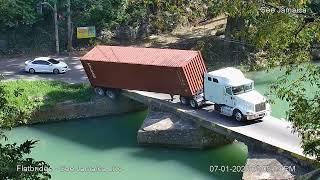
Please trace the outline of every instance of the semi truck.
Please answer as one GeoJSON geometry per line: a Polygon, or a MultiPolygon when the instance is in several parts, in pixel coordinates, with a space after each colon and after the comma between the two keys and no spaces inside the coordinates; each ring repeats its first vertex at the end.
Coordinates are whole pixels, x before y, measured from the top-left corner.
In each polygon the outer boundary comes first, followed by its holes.
{"type": "Polygon", "coordinates": [[[122,89],[133,90],[137,90],[170,94],[173,98],[173,95],[179,95],[181,104],[197,109],[207,102],[214,103],[214,109],[221,114],[228,116],[233,116],[235,120],[240,121],[260,119],[269,114],[271,110],[266,98],[254,89],[254,81],[246,78],[240,70],[232,67],[228,67],[209,72],[208,73],[203,59],[199,51],[188,50],[166,49],[149,48],[114,46],[108,46],[98,45],[91,50],[80,59],[88,78],[96,93],[101,96],[105,95],[114,100],[118,96],[122,89]]]}

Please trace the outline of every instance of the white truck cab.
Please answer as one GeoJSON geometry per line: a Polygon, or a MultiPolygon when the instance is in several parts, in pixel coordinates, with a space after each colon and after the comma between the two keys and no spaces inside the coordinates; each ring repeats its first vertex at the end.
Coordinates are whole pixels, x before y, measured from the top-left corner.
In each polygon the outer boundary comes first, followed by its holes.
{"type": "Polygon", "coordinates": [[[234,116],[236,120],[240,121],[245,120],[250,120],[259,119],[269,114],[271,110],[270,105],[266,102],[266,98],[254,89],[254,84],[253,80],[247,79],[241,71],[235,68],[229,67],[206,73],[204,76],[204,96],[205,100],[215,103],[215,109],[222,114],[228,116],[234,116]]]}

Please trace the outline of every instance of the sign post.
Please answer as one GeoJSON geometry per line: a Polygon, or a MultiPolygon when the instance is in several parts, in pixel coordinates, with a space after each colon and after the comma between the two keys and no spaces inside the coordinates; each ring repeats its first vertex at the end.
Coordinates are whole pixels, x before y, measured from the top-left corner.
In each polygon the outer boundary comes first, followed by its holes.
{"type": "Polygon", "coordinates": [[[96,33],[95,26],[91,26],[87,27],[77,27],[77,39],[81,39],[90,38],[96,37],[96,33]]]}

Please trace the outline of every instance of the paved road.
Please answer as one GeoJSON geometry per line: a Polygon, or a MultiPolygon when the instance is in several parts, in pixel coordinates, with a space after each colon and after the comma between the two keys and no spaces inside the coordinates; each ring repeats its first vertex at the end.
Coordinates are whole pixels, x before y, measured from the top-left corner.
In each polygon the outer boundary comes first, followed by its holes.
{"type": "MultiPolygon", "coordinates": [[[[176,95],[173,102],[182,109],[195,113],[204,117],[208,120],[231,130],[267,143],[295,153],[301,155],[303,155],[300,145],[301,139],[295,134],[291,133],[292,129],[290,123],[273,117],[265,117],[262,121],[247,123],[240,123],[214,112],[212,106],[207,106],[200,110],[195,111],[179,105],[177,97],[176,95]]],[[[78,57],[59,57],[58,59],[65,61],[69,65],[71,70],[67,73],[58,75],[48,74],[31,74],[24,72],[24,61],[29,59],[18,58],[4,59],[0,59],[0,74],[3,74],[7,80],[16,79],[49,79],[60,80],[72,83],[88,82],[88,80],[78,57]]],[[[139,94],[157,99],[166,100],[170,99],[170,96],[166,94],[146,92],[136,91],[139,94]]]]}
{"type": "Polygon", "coordinates": [[[0,58],[0,74],[4,75],[6,80],[23,79],[28,79],[32,80],[37,79],[43,79],[58,80],[65,81],[71,83],[75,83],[88,82],[88,81],[87,77],[79,60],[79,57],[57,57],[57,59],[66,62],[69,66],[71,70],[64,74],[55,75],[53,74],[44,74],[46,73],[38,74],[30,74],[24,71],[24,62],[27,60],[34,59],[31,57],[29,58],[0,58]]]}

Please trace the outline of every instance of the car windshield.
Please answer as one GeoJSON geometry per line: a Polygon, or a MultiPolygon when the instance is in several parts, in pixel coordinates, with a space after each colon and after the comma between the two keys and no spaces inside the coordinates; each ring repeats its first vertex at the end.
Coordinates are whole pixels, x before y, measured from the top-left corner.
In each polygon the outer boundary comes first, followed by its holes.
{"type": "Polygon", "coordinates": [[[53,64],[59,64],[59,61],[53,59],[49,59],[48,61],[53,64]]]}
{"type": "Polygon", "coordinates": [[[248,84],[242,85],[240,86],[232,87],[232,93],[235,95],[241,94],[247,92],[251,91],[252,89],[253,91],[253,83],[248,84]]]}

